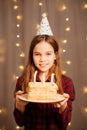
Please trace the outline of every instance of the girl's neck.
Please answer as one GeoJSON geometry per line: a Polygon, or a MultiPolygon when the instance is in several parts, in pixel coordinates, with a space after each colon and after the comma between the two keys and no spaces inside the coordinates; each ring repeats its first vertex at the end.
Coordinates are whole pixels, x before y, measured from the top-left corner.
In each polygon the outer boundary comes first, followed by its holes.
{"type": "Polygon", "coordinates": [[[45,82],[48,76],[48,73],[43,73],[45,72],[41,73],[38,73],[39,77],[42,82],[45,82]]]}

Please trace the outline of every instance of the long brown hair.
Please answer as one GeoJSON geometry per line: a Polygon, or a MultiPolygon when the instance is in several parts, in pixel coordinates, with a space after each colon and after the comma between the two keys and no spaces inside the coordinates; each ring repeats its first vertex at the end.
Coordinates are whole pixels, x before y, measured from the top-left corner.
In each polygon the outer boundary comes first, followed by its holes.
{"type": "Polygon", "coordinates": [[[28,60],[24,70],[22,74],[22,76],[24,79],[23,86],[22,86],[24,91],[26,91],[26,86],[28,86],[28,82],[33,81],[34,71],[35,73],[36,68],[33,61],[33,51],[35,46],[42,41],[46,41],[48,43],[53,47],[54,51],[55,55],[56,53],[56,58],[54,64],[50,70],[49,73],[52,74],[50,73],[55,73],[55,82],[58,86],[59,90],[59,94],[60,92],[62,95],[63,91],[62,87],[61,74],[62,76],[61,71],[61,66],[59,52],[59,46],[54,36],[42,35],[38,35],[36,36],[35,36],[31,42],[29,49],[28,60]]]}

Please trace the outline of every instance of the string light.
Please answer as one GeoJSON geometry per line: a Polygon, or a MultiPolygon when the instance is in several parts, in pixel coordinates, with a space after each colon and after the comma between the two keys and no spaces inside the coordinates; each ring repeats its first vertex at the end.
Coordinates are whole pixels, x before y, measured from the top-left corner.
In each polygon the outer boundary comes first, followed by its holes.
{"type": "Polygon", "coordinates": [[[16,6],[15,4],[13,7],[14,10],[17,10],[18,8],[17,4],[16,6]]]}
{"type": "Polygon", "coordinates": [[[84,108],[84,110],[87,114],[87,108],[84,108]]]}
{"type": "Polygon", "coordinates": [[[85,39],[87,40],[87,36],[85,39]]]}
{"type": "Polygon", "coordinates": [[[17,35],[17,38],[21,37],[19,36],[21,35],[17,35]]]}
{"type": "Polygon", "coordinates": [[[0,39],[0,63],[4,63],[5,61],[5,54],[6,50],[5,45],[5,40],[4,39],[0,39]]]}
{"type": "Polygon", "coordinates": [[[20,76],[16,76],[16,79],[20,78],[18,77],[20,76]]]}
{"type": "Polygon", "coordinates": [[[66,61],[66,62],[69,66],[71,63],[71,61],[66,61]]]}
{"type": "Polygon", "coordinates": [[[16,128],[17,130],[20,129],[20,126],[16,126],[16,128]]]}
{"type": "Polygon", "coordinates": [[[64,4],[60,6],[59,9],[61,11],[65,11],[67,9],[66,4],[65,6],[64,4]]]}
{"type": "Polygon", "coordinates": [[[18,27],[20,27],[20,24],[15,25],[18,27]]]}
{"type": "Polygon", "coordinates": [[[20,70],[23,70],[24,68],[23,64],[22,66],[21,64],[19,67],[20,70]]]}
{"type": "Polygon", "coordinates": [[[41,2],[39,2],[39,6],[42,6],[44,4],[41,2]]]}
{"type": "Polygon", "coordinates": [[[25,53],[23,51],[20,55],[20,57],[25,57],[25,53]]]}
{"type": "Polygon", "coordinates": [[[22,20],[22,15],[18,15],[16,16],[17,20],[22,20]]]}
{"type": "Polygon", "coordinates": [[[2,114],[2,109],[0,109],[0,114],[2,114]]]}
{"type": "Polygon", "coordinates": [[[63,40],[62,43],[67,43],[67,40],[63,40]]]}
{"type": "Polygon", "coordinates": [[[70,123],[69,121],[68,126],[71,126],[71,122],[70,123]]]}
{"type": "Polygon", "coordinates": [[[69,31],[70,31],[70,27],[68,27],[64,30],[69,31]]]}
{"type": "Polygon", "coordinates": [[[68,71],[62,70],[62,74],[66,74],[67,72],[68,71]]]}
{"type": "Polygon", "coordinates": [[[13,80],[17,80],[19,77],[20,76],[13,75],[13,80]]]}
{"type": "Polygon", "coordinates": [[[84,4],[83,8],[86,9],[87,9],[87,4],[84,4]]]}
{"type": "Polygon", "coordinates": [[[87,116],[87,105],[86,107],[82,107],[80,108],[81,112],[84,116],[87,116]]]}
{"type": "Polygon", "coordinates": [[[69,18],[66,18],[66,21],[69,21],[69,18]]]}
{"type": "MultiPolygon", "coordinates": [[[[18,47],[18,50],[16,54],[18,58],[20,55],[20,57],[24,57],[25,55],[25,54],[22,50],[22,46],[21,42],[22,44],[21,38],[22,40],[21,35],[22,20],[23,19],[22,10],[21,5],[22,7],[21,3],[22,4],[21,0],[17,0],[13,2],[16,2],[16,4],[14,4],[13,8],[15,15],[16,24],[15,27],[17,28],[16,37],[17,38],[15,44],[16,47],[18,47]],[[21,50],[21,54],[20,52],[21,50]]],[[[15,68],[17,68],[17,73],[16,71],[17,75],[15,73],[13,76],[13,80],[16,80],[20,77],[18,75],[20,74],[17,74],[20,73],[20,69],[21,70],[25,69],[24,68],[24,66],[22,65],[20,65],[19,64],[17,65],[19,66],[15,68]],[[19,73],[18,70],[18,67],[19,68],[19,73]]],[[[21,60],[20,58],[20,63],[21,64],[21,60]]],[[[17,130],[19,127],[16,127],[17,130]]],[[[17,63],[19,63],[19,62],[17,62],[17,63]]]]}
{"type": "Polygon", "coordinates": [[[20,45],[20,43],[16,43],[16,46],[19,47],[20,45]]]}
{"type": "Polygon", "coordinates": [[[61,51],[64,53],[67,51],[64,49],[61,51]]]}
{"type": "Polygon", "coordinates": [[[0,114],[2,114],[6,115],[7,114],[7,110],[4,108],[0,108],[0,114]]]}
{"type": "Polygon", "coordinates": [[[87,93],[87,87],[86,85],[83,89],[84,93],[87,93]]]}

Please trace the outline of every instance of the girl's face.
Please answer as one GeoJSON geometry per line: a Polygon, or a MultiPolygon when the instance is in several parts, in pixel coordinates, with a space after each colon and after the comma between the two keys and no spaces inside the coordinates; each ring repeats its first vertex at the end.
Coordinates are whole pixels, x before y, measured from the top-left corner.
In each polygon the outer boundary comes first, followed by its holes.
{"type": "Polygon", "coordinates": [[[44,73],[48,74],[49,69],[53,66],[55,58],[55,55],[53,47],[48,43],[44,41],[43,41],[39,43],[35,46],[35,47],[33,51],[33,59],[34,63],[37,68],[39,72],[40,73],[44,73]]]}

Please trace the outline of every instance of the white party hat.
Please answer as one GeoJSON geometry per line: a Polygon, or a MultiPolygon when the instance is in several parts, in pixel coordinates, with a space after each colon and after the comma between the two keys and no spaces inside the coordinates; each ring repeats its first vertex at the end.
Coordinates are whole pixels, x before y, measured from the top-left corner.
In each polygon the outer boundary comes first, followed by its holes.
{"type": "Polygon", "coordinates": [[[37,35],[43,35],[44,34],[49,35],[53,35],[52,31],[50,26],[46,15],[44,13],[42,16],[42,19],[39,27],[37,31],[37,35]]]}

